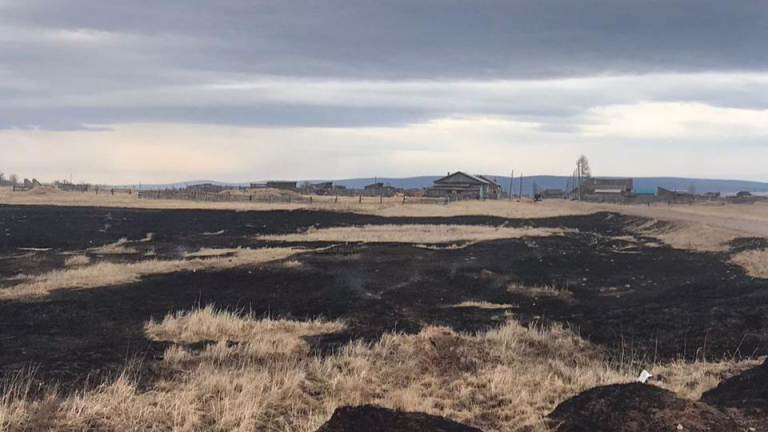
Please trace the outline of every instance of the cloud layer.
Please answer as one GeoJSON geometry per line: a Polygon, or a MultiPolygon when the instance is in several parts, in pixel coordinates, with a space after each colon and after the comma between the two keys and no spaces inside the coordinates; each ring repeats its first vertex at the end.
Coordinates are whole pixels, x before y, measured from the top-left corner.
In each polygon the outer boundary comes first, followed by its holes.
{"type": "MultiPolygon", "coordinates": [[[[681,154],[697,153],[732,160],[734,155],[765,152],[768,99],[768,62],[763,42],[768,39],[768,11],[763,1],[667,0],[616,1],[528,0],[214,0],[27,0],[23,2],[0,1],[0,130],[0,145],[40,149],[34,160],[6,159],[5,171],[31,169],[53,177],[57,163],[82,166],[82,159],[71,155],[43,164],[51,148],[75,141],[90,143],[85,152],[107,156],[148,150],[136,127],[158,134],[142,138],[170,151],[198,149],[214,162],[201,138],[180,133],[186,129],[225,132],[216,141],[227,142],[239,134],[254,139],[229,150],[217,147],[222,169],[209,174],[221,178],[233,173],[225,167],[266,154],[283,161],[282,142],[305,137],[301,152],[331,168],[322,177],[344,177],[360,171],[411,174],[445,171],[471,159],[465,150],[456,150],[461,157],[436,163],[447,152],[438,143],[447,124],[460,125],[458,135],[472,140],[461,145],[513,155],[523,150],[531,160],[549,155],[552,144],[567,158],[599,145],[607,163],[631,151],[658,149],[681,154]],[[371,149],[346,164],[333,162],[327,155],[356,155],[360,147],[371,149]],[[418,160],[404,163],[405,153],[418,160]]],[[[190,160],[183,165],[143,171],[178,179],[200,172],[200,164],[190,160]]],[[[736,165],[725,166],[719,175],[768,179],[768,168],[743,169],[736,165]]],[[[568,173],[571,163],[528,164],[532,169],[568,173]]],[[[112,176],[141,176],[141,164],[112,169],[112,176]]],[[[264,168],[255,163],[238,168],[244,176],[260,178],[264,168]]],[[[678,164],[659,174],[712,172],[678,164]]],[[[477,161],[476,170],[493,173],[493,161],[477,161]]],[[[656,172],[658,167],[636,166],[637,174],[656,172]]],[[[87,175],[102,178],[111,174],[93,172],[87,175]]]]}

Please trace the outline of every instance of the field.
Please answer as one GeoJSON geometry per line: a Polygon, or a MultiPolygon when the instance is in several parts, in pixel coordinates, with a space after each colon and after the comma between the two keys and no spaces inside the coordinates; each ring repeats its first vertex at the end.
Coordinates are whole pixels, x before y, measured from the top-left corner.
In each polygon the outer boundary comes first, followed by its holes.
{"type": "Polygon", "coordinates": [[[768,236],[766,206],[629,207],[555,202],[464,202],[447,205],[403,205],[396,199],[361,204],[355,200],[293,204],[206,203],[145,200],[122,196],[36,191],[14,194],[2,189],[0,205],[0,431],[204,431],[316,431],[341,407],[370,405],[433,415],[487,431],[575,431],[595,420],[609,430],[680,430],[768,430],[767,366],[760,366],[768,352],[768,236]],[[581,407],[582,398],[615,398],[619,391],[621,413],[581,407]],[[633,405],[632,391],[645,395],[661,405],[652,410],[633,405]],[[630,385],[644,368],[654,375],[649,386],[630,385]],[[621,416],[624,429],[606,426],[621,416]]]}

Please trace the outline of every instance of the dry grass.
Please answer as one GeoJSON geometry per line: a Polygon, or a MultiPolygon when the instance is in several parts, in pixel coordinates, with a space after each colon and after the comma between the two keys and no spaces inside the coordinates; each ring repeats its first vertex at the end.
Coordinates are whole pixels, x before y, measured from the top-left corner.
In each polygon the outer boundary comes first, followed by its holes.
{"type": "Polygon", "coordinates": [[[560,287],[553,285],[536,285],[530,286],[514,283],[507,286],[507,291],[511,293],[523,295],[528,297],[539,298],[556,297],[566,301],[573,301],[573,293],[566,287],[560,287]]]}
{"type": "Polygon", "coordinates": [[[215,248],[202,248],[195,252],[188,252],[184,254],[185,258],[210,258],[235,255],[243,249],[231,248],[223,248],[219,249],[215,248]]]}
{"type": "Polygon", "coordinates": [[[678,249],[715,252],[727,250],[729,242],[742,235],[737,231],[713,226],[697,222],[680,221],[661,224],[654,220],[650,220],[637,225],[629,227],[636,234],[654,238],[668,245],[678,249]]]}
{"type": "MultiPolygon", "coordinates": [[[[428,327],[416,335],[387,334],[374,344],[353,343],[327,357],[314,357],[302,337],[343,329],[343,323],[320,321],[296,322],[245,317],[208,309],[170,315],[160,322],[149,322],[145,330],[151,339],[185,343],[206,340],[218,341],[202,351],[191,351],[181,346],[172,346],[166,352],[158,370],[160,378],[151,389],[140,391],[129,373],[92,390],[64,396],[52,392],[40,401],[31,401],[22,393],[4,398],[0,404],[0,430],[22,430],[36,424],[40,430],[173,431],[312,431],[329,418],[336,406],[371,403],[387,407],[436,414],[488,430],[513,431],[522,426],[531,426],[533,431],[545,431],[541,418],[561,401],[593,386],[633,381],[638,371],[619,370],[606,362],[600,350],[564,329],[525,328],[514,322],[486,333],[470,336],[439,327],[428,327]]],[[[663,386],[693,399],[718,381],[757,362],[738,364],[678,363],[651,369],[652,373],[665,376],[663,386]]]]}
{"type": "Polygon", "coordinates": [[[0,204],[77,206],[89,206],[128,208],[167,209],[219,209],[259,211],[285,209],[318,209],[386,216],[407,216],[414,217],[476,215],[491,215],[509,218],[535,218],[594,213],[598,209],[559,202],[533,203],[529,200],[501,200],[453,202],[448,205],[422,204],[402,204],[402,198],[384,198],[380,204],[379,198],[364,198],[362,204],[357,197],[339,197],[338,202],[334,202],[335,197],[313,197],[313,203],[200,202],[190,201],[138,199],[137,195],[118,194],[114,196],[101,192],[98,196],[94,193],[66,192],[49,189],[32,192],[13,193],[9,187],[0,187],[0,204]]]}
{"type": "Polygon", "coordinates": [[[699,400],[703,393],[715,387],[723,380],[751,368],[757,367],[762,363],[763,359],[752,359],[741,361],[734,361],[708,362],[704,361],[688,362],[679,361],[654,367],[652,371],[656,378],[654,384],[671,391],[684,398],[692,400],[699,400]]]}
{"type": "Polygon", "coordinates": [[[170,273],[180,271],[199,271],[215,269],[226,269],[244,265],[257,264],[286,258],[298,252],[295,248],[267,248],[265,249],[235,249],[234,255],[230,257],[216,257],[208,259],[199,259],[168,261],[150,260],[132,263],[115,263],[103,262],[83,267],[55,271],[37,276],[18,276],[28,281],[4,290],[0,290],[0,299],[12,299],[42,297],[57,289],[84,289],[125,284],[137,282],[141,277],[152,274],[170,273]]]}
{"type": "Polygon", "coordinates": [[[449,307],[456,308],[468,308],[491,309],[511,309],[516,307],[515,305],[507,304],[503,304],[493,303],[485,301],[465,301],[451,306],[449,307]]]}
{"type": "Polygon", "coordinates": [[[474,242],[498,239],[558,235],[564,234],[565,230],[548,228],[518,228],[460,225],[367,225],[362,227],[348,227],[317,229],[310,228],[307,232],[299,234],[277,235],[266,235],[258,238],[265,240],[300,242],[313,242],[317,241],[336,242],[394,243],[435,244],[455,242],[474,242]]]}
{"type": "Polygon", "coordinates": [[[763,278],[768,279],[768,252],[767,248],[762,250],[753,250],[741,252],[733,256],[732,261],[736,264],[744,268],[749,275],[756,278],[763,278]]]}
{"type": "Polygon", "coordinates": [[[88,251],[94,254],[101,255],[126,254],[132,254],[140,252],[137,249],[127,246],[129,244],[129,240],[126,238],[121,238],[116,242],[93,248],[88,249],[88,251]]]}
{"type": "Polygon", "coordinates": [[[70,257],[66,259],[64,263],[66,267],[77,267],[84,266],[90,264],[90,258],[85,255],[76,255],[70,257]]]}
{"type": "MultiPolygon", "coordinates": [[[[246,342],[279,336],[286,340],[305,336],[337,332],[342,330],[346,327],[340,322],[319,320],[307,321],[293,321],[281,319],[264,319],[258,320],[253,317],[228,311],[218,311],[209,305],[202,309],[186,312],[179,312],[168,315],[160,323],[152,320],[145,325],[145,333],[152,340],[173,342],[178,344],[225,340],[241,342],[246,342]]],[[[274,346],[279,350],[285,347],[274,346]]]]}

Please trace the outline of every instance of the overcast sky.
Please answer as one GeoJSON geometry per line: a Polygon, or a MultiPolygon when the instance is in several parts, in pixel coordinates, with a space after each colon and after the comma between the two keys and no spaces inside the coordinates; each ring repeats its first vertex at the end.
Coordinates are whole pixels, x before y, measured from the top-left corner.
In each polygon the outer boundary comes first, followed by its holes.
{"type": "Polygon", "coordinates": [[[765,0],[111,0],[0,0],[0,171],[47,180],[61,178],[108,183],[166,182],[208,178],[227,181],[427,175],[460,169],[476,173],[570,174],[579,154],[587,154],[596,175],[687,176],[768,181],[768,12],[765,0]]]}

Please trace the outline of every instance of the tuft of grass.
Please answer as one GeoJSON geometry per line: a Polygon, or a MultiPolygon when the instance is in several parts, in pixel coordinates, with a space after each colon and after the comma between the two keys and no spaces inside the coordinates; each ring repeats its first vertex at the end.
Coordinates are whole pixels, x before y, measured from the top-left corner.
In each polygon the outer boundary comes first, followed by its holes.
{"type": "Polygon", "coordinates": [[[145,333],[152,340],[173,342],[178,344],[193,343],[204,341],[228,341],[249,342],[271,337],[275,335],[290,335],[291,338],[319,334],[339,332],[345,328],[344,324],[334,321],[325,321],[320,319],[309,321],[294,321],[283,319],[257,319],[251,315],[227,311],[216,310],[213,306],[209,305],[201,309],[190,311],[183,311],[170,314],[161,321],[150,320],[145,326],[145,333]]]}
{"type": "Polygon", "coordinates": [[[573,293],[567,288],[554,285],[539,285],[527,286],[515,283],[507,285],[507,292],[518,294],[536,298],[555,297],[568,301],[573,301],[573,293]]]}
{"type": "Polygon", "coordinates": [[[73,267],[84,266],[90,264],[90,258],[85,255],[76,255],[66,259],[64,263],[66,267],[73,267]]]}
{"type": "Polygon", "coordinates": [[[503,304],[493,303],[485,301],[465,301],[454,305],[450,305],[450,307],[455,308],[468,308],[491,309],[511,309],[517,307],[517,306],[509,304],[503,304]]]}
{"type": "Polygon", "coordinates": [[[742,267],[751,276],[757,278],[768,278],[768,249],[763,249],[761,250],[755,250],[745,251],[735,254],[732,258],[732,262],[742,267]]]}
{"type": "Polygon", "coordinates": [[[95,254],[100,255],[132,254],[137,253],[139,251],[132,247],[127,246],[130,241],[126,238],[121,238],[116,242],[109,244],[89,249],[88,251],[95,254]]]}

